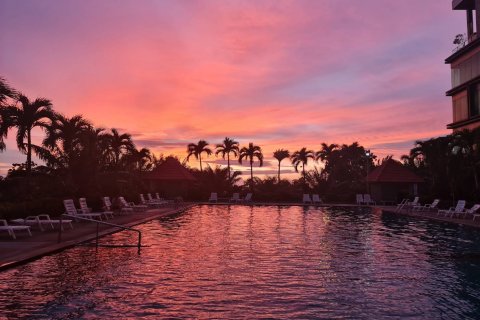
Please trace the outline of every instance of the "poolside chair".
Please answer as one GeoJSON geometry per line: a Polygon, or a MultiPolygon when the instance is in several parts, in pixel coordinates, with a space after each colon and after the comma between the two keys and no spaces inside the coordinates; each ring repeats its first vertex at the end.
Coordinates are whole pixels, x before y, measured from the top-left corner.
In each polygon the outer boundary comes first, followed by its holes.
{"type": "Polygon", "coordinates": [[[436,208],[440,201],[439,199],[435,199],[431,204],[419,205],[417,205],[412,208],[412,211],[421,211],[419,212],[426,211],[431,211],[431,210],[436,208]]]}
{"type": "Polygon", "coordinates": [[[322,202],[322,201],[319,196],[318,194],[313,194],[312,196],[312,200],[313,204],[321,204],[322,202]]]}
{"type": "Polygon", "coordinates": [[[211,202],[218,202],[218,197],[217,193],[212,192],[208,201],[211,202]]]}
{"type": "Polygon", "coordinates": [[[118,197],[118,201],[120,205],[121,208],[130,208],[134,211],[145,211],[149,208],[148,207],[147,205],[140,204],[138,205],[133,202],[127,202],[124,197],[118,197]]]}
{"type": "Polygon", "coordinates": [[[356,194],[356,204],[359,205],[365,204],[364,203],[363,195],[361,194],[356,194]]]}
{"type": "Polygon", "coordinates": [[[73,229],[72,220],[67,219],[57,220],[52,220],[48,214],[41,214],[43,215],[33,216],[29,216],[23,219],[15,219],[10,221],[17,224],[27,225],[32,227],[34,226],[38,226],[41,231],[45,231],[44,230],[43,226],[46,225],[51,227],[51,229],[55,229],[53,225],[58,225],[63,231],[63,225],[69,225],[71,229],[73,229]]]}
{"type": "Polygon", "coordinates": [[[158,208],[162,206],[162,204],[153,201],[147,200],[143,194],[141,194],[139,195],[140,199],[140,204],[145,206],[158,208]]]}
{"type": "Polygon", "coordinates": [[[112,218],[114,217],[113,212],[113,211],[94,212],[92,212],[92,209],[88,207],[87,203],[86,198],[79,198],[80,210],[83,214],[85,214],[98,213],[105,217],[105,219],[112,218]]]}
{"type": "Polygon", "coordinates": [[[239,193],[233,193],[233,195],[231,199],[230,198],[230,202],[236,202],[240,201],[240,197],[239,193]]]}
{"type": "Polygon", "coordinates": [[[417,198],[416,196],[412,202],[408,202],[408,200],[405,204],[405,206],[411,207],[415,207],[415,206],[419,205],[419,198],[417,195],[417,198]]]}
{"type": "Polygon", "coordinates": [[[454,214],[461,213],[462,213],[465,207],[466,201],[464,200],[458,200],[457,204],[455,207],[451,207],[447,210],[438,210],[437,215],[443,214],[446,218],[449,214],[451,218],[454,214]]]}
{"type": "Polygon", "coordinates": [[[302,200],[303,204],[308,204],[306,203],[311,204],[312,202],[312,200],[309,194],[303,194],[303,196],[302,200]]]}
{"type": "Polygon", "coordinates": [[[63,200],[64,207],[66,211],[65,213],[69,216],[82,218],[95,219],[102,220],[102,214],[100,213],[79,213],[75,206],[74,201],[71,199],[65,199],[67,200],[63,200]]]}
{"type": "MultiPolygon", "coordinates": [[[[104,205],[103,208],[105,211],[109,211],[114,212],[113,209],[112,203],[109,197],[102,197],[102,201],[104,205]]],[[[131,208],[120,206],[120,213],[124,213],[128,214],[129,212],[133,212],[133,208],[131,208]]]]}
{"type": "Polygon", "coordinates": [[[252,202],[252,198],[253,194],[251,193],[247,193],[247,194],[243,200],[243,202],[252,202]]]}
{"type": "Polygon", "coordinates": [[[150,203],[151,203],[163,206],[164,205],[168,204],[168,202],[162,199],[157,199],[153,198],[153,197],[150,192],[149,194],[148,192],[147,196],[148,200],[146,200],[150,203]]]}
{"type": "Polygon", "coordinates": [[[475,213],[480,209],[480,204],[476,204],[469,209],[465,209],[462,213],[455,213],[453,214],[454,216],[457,215],[460,217],[461,214],[462,216],[462,218],[466,218],[469,216],[471,216],[474,221],[477,218],[475,217],[480,217],[480,214],[475,213]]]}
{"type": "Polygon", "coordinates": [[[30,226],[24,226],[26,225],[20,226],[9,226],[6,220],[2,219],[0,219],[0,230],[7,231],[10,236],[14,239],[16,239],[15,231],[24,231],[28,232],[29,236],[31,237],[32,235],[30,230],[30,226]]]}
{"type": "Polygon", "coordinates": [[[364,194],[363,197],[363,203],[366,205],[371,205],[369,204],[376,205],[376,202],[371,198],[370,194],[364,194]]]}
{"type": "Polygon", "coordinates": [[[397,206],[395,210],[396,211],[400,211],[405,206],[408,201],[409,200],[405,198],[398,204],[397,205],[397,206]]]}

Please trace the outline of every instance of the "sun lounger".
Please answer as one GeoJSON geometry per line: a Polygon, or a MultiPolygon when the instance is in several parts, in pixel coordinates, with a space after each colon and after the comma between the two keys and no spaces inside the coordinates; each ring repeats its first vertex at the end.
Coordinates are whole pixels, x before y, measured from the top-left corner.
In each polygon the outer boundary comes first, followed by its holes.
{"type": "Polygon", "coordinates": [[[371,198],[370,194],[364,194],[363,197],[363,203],[366,205],[376,205],[376,202],[371,198]]]}
{"type": "Polygon", "coordinates": [[[121,208],[129,208],[133,209],[133,211],[145,211],[149,208],[148,207],[147,205],[140,204],[138,205],[132,202],[128,202],[123,198],[125,197],[118,197],[118,199],[121,208]]]}
{"type": "Polygon", "coordinates": [[[243,200],[243,202],[252,202],[252,198],[253,194],[251,193],[247,193],[247,194],[243,200]]]}
{"type": "Polygon", "coordinates": [[[113,218],[113,211],[94,212],[92,212],[91,208],[88,207],[86,200],[86,198],[79,198],[80,210],[83,214],[99,213],[100,214],[106,219],[111,218],[113,218]]]}
{"type": "Polygon", "coordinates": [[[15,231],[25,231],[30,235],[28,236],[32,236],[30,229],[30,226],[24,226],[26,225],[20,226],[9,226],[6,220],[2,219],[0,219],[0,231],[7,231],[10,236],[14,239],[16,239],[15,231]]]}
{"type": "Polygon", "coordinates": [[[309,194],[303,194],[302,200],[303,204],[308,204],[306,203],[311,204],[312,202],[312,200],[309,194]]]}
{"type": "MultiPolygon", "coordinates": [[[[103,205],[104,203],[103,209],[106,211],[110,211],[115,213],[113,209],[112,203],[109,197],[102,197],[103,205]]],[[[124,213],[129,214],[127,213],[133,212],[133,208],[129,208],[120,206],[120,213],[124,213]]]]}
{"type": "Polygon", "coordinates": [[[439,199],[435,199],[431,204],[419,205],[414,206],[412,209],[412,211],[421,211],[419,212],[426,211],[430,211],[434,209],[438,206],[440,200],[439,199]]]}
{"type": "Polygon", "coordinates": [[[356,204],[359,205],[365,204],[364,203],[363,195],[361,194],[356,194],[356,204]]]}
{"type": "Polygon", "coordinates": [[[208,201],[211,202],[218,202],[218,197],[217,193],[212,192],[208,201]]]}
{"type": "Polygon", "coordinates": [[[74,201],[71,199],[66,199],[68,200],[63,200],[64,207],[66,211],[65,213],[70,216],[75,217],[93,219],[102,220],[102,214],[100,213],[79,213],[74,204],[74,201]]]}
{"type": "Polygon", "coordinates": [[[233,195],[231,199],[230,198],[230,202],[238,202],[240,201],[240,197],[239,193],[233,193],[233,195]]]}
{"type": "Polygon", "coordinates": [[[139,195],[140,199],[140,204],[149,207],[154,208],[158,208],[162,206],[162,204],[158,202],[147,200],[143,194],[141,194],[139,195]]]}
{"type": "Polygon", "coordinates": [[[48,214],[41,214],[43,215],[33,216],[29,216],[23,219],[15,219],[10,221],[17,224],[27,225],[32,227],[34,226],[38,226],[38,228],[42,231],[44,231],[44,225],[51,227],[51,229],[54,229],[54,226],[57,225],[63,230],[63,225],[69,225],[71,229],[73,229],[72,220],[67,219],[57,220],[52,220],[48,214]]]}
{"type": "Polygon", "coordinates": [[[312,197],[312,202],[315,204],[321,204],[322,202],[322,201],[319,196],[318,194],[313,194],[312,197]]]}
{"type": "Polygon", "coordinates": [[[157,199],[153,198],[153,196],[149,193],[147,194],[148,200],[146,200],[150,203],[155,204],[160,206],[164,206],[164,205],[168,204],[168,201],[161,199],[157,199]]]}
{"type": "Polygon", "coordinates": [[[462,218],[469,218],[471,217],[473,221],[474,219],[475,221],[476,217],[480,217],[480,214],[477,214],[477,212],[480,208],[480,204],[476,204],[469,209],[465,209],[462,213],[455,213],[451,216],[458,216],[458,217],[462,216],[462,218]]]}
{"type": "Polygon", "coordinates": [[[445,217],[448,216],[453,217],[454,214],[461,213],[463,212],[465,207],[466,201],[464,200],[459,200],[457,203],[456,207],[451,207],[447,210],[438,210],[437,215],[441,215],[442,213],[445,217]]]}

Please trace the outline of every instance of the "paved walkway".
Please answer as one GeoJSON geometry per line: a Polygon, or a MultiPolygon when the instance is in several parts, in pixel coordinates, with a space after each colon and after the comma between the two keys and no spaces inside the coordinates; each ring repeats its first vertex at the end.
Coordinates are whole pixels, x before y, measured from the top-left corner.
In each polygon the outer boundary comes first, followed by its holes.
{"type": "MultiPolygon", "coordinates": [[[[79,223],[73,223],[73,230],[64,225],[64,230],[61,235],[61,240],[59,243],[59,230],[51,230],[42,232],[37,229],[32,230],[32,237],[29,237],[27,233],[20,231],[16,232],[17,237],[16,241],[10,237],[7,232],[0,232],[0,270],[8,268],[42,256],[48,254],[56,252],[83,242],[92,240],[96,238],[97,224],[92,222],[81,222],[79,223]]],[[[181,207],[168,207],[157,209],[153,209],[146,212],[133,213],[128,215],[116,216],[112,219],[106,220],[106,222],[128,227],[132,227],[160,217],[176,214],[190,207],[192,205],[186,205],[181,207]]],[[[118,232],[119,228],[99,224],[99,235],[101,236],[113,233],[118,232]]]]}

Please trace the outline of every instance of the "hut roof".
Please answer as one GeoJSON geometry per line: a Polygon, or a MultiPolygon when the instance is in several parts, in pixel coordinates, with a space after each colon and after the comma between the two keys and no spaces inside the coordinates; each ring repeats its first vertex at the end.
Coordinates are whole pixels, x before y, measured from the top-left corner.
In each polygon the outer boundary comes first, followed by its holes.
{"type": "Polygon", "coordinates": [[[424,182],[424,179],[420,177],[401,164],[401,163],[392,159],[383,162],[383,164],[371,171],[367,177],[367,181],[372,183],[379,182],[386,182],[409,183],[419,183],[424,182]]]}
{"type": "Polygon", "coordinates": [[[152,171],[152,172],[145,176],[145,179],[156,180],[168,180],[181,181],[179,180],[186,181],[196,181],[196,178],[183,166],[182,166],[178,160],[172,157],[168,157],[165,161],[152,171]]]}

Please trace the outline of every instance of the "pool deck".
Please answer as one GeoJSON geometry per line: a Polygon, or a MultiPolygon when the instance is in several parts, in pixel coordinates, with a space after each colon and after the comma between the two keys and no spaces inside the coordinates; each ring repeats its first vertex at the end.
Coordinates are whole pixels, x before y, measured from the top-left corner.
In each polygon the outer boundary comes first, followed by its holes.
{"type": "MultiPolygon", "coordinates": [[[[17,237],[16,241],[10,237],[7,232],[0,233],[0,271],[41,257],[50,254],[55,253],[82,243],[94,240],[96,240],[97,224],[90,222],[83,222],[79,223],[74,223],[74,228],[65,227],[61,235],[61,241],[59,241],[59,230],[51,230],[42,232],[37,229],[33,229],[31,238],[25,232],[16,232],[17,237]]],[[[132,227],[159,218],[177,214],[189,208],[198,204],[223,205],[238,205],[271,206],[301,206],[303,203],[260,203],[256,202],[238,203],[221,202],[217,203],[200,202],[196,203],[186,204],[182,206],[173,206],[157,209],[152,209],[142,213],[135,213],[127,215],[118,216],[105,222],[107,222],[127,227],[132,227]]],[[[466,219],[462,219],[436,216],[436,212],[413,212],[407,209],[396,211],[396,206],[372,206],[373,212],[380,215],[385,212],[389,213],[418,218],[465,225],[473,227],[480,228],[480,219],[474,221],[466,219]]],[[[119,228],[99,224],[99,237],[121,231],[119,228]]],[[[316,205],[306,204],[303,206],[330,207],[360,207],[355,204],[322,204],[316,205]]],[[[132,243],[133,247],[137,243],[132,243]]]]}
{"type": "MultiPolygon", "coordinates": [[[[7,232],[0,232],[0,271],[41,257],[50,254],[72,247],[81,243],[91,241],[96,238],[97,224],[93,222],[81,222],[77,223],[73,223],[73,230],[68,226],[64,226],[64,230],[61,235],[61,240],[59,243],[59,229],[40,232],[37,228],[32,230],[32,237],[29,237],[27,233],[22,231],[15,232],[17,238],[16,240],[10,237],[7,232]]],[[[182,206],[173,206],[124,215],[116,216],[112,219],[106,220],[106,222],[127,227],[132,227],[158,218],[177,214],[189,208],[193,204],[186,204],[182,206]]],[[[121,231],[118,227],[115,227],[99,224],[99,236],[103,236],[121,231]]],[[[131,244],[135,246],[136,242],[131,244]]]]}

